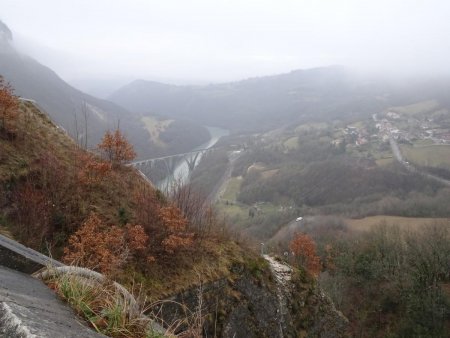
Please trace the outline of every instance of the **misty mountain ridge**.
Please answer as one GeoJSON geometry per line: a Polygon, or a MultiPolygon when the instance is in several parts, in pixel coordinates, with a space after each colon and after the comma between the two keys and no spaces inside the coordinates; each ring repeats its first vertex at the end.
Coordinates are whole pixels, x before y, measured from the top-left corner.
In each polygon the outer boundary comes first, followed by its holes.
{"type": "Polygon", "coordinates": [[[253,78],[235,82],[202,86],[181,86],[164,84],[152,81],[136,80],[112,94],[108,99],[132,111],[140,113],[154,113],[176,118],[200,119],[211,125],[217,125],[233,129],[252,128],[255,124],[254,118],[258,118],[258,123],[264,127],[273,127],[284,121],[295,120],[301,115],[313,113],[313,107],[331,98],[333,104],[340,101],[339,97],[346,97],[354,87],[344,68],[339,66],[328,67],[306,70],[298,70],[285,74],[253,78]]]}
{"type": "Polygon", "coordinates": [[[113,103],[90,96],[70,86],[53,71],[30,57],[16,51],[12,44],[12,33],[6,25],[0,22],[1,42],[8,48],[2,48],[0,55],[0,74],[14,87],[16,94],[25,98],[35,100],[51,117],[55,122],[65,128],[76,139],[78,126],[78,138],[85,140],[85,122],[88,127],[87,142],[91,147],[98,143],[105,130],[115,128],[120,120],[120,126],[130,138],[137,148],[144,149],[148,136],[137,115],[130,113],[123,108],[113,103]],[[86,110],[86,122],[84,115],[83,109],[86,110]]]}
{"type": "Polygon", "coordinates": [[[136,80],[113,93],[109,99],[131,111],[144,114],[148,113],[157,114],[173,118],[182,118],[202,121],[206,124],[219,126],[239,131],[268,129],[289,123],[296,123],[311,120],[317,121],[338,119],[352,120],[369,116],[373,113],[393,105],[415,102],[436,96],[436,88],[444,88],[450,82],[446,80],[441,83],[434,81],[418,81],[401,86],[397,82],[359,76],[343,66],[331,66],[304,70],[295,70],[285,74],[260,77],[234,82],[201,86],[188,86],[170,85],[152,81],[136,80]]]}
{"type": "Polygon", "coordinates": [[[142,118],[142,114],[133,113],[112,102],[89,95],[71,86],[58,76],[54,71],[28,56],[19,52],[14,48],[11,30],[0,20],[0,73],[13,87],[16,94],[27,99],[35,100],[43,110],[47,112],[55,123],[63,127],[74,139],[78,139],[80,144],[86,144],[91,148],[98,144],[106,130],[114,129],[119,126],[136,149],[139,158],[146,158],[163,154],[180,152],[189,150],[207,141],[208,135],[207,129],[195,123],[177,123],[176,127],[179,131],[180,137],[169,145],[163,146],[158,145],[151,135],[142,118]]]}
{"type": "Polygon", "coordinates": [[[0,41],[4,42],[7,41],[11,41],[12,39],[12,33],[10,29],[1,21],[0,22],[0,41]]]}
{"type": "Polygon", "coordinates": [[[258,77],[228,83],[204,85],[173,85],[154,81],[136,80],[114,92],[107,100],[98,99],[69,85],[54,72],[33,59],[16,51],[13,46],[12,33],[6,25],[0,22],[1,43],[5,46],[0,50],[0,72],[14,87],[18,95],[36,100],[50,115],[54,121],[62,126],[76,138],[76,127],[78,123],[78,136],[84,140],[84,108],[87,112],[88,132],[88,142],[90,146],[97,144],[104,131],[116,127],[120,120],[120,127],[128,136],[142,157],[178,152],[174,149],[157,149],[142,121],[142,116],[154,115],[169,119],[192,121],[197,124],[223,127],[235,131],[267,130],[289,124],[339,119],[349,121],[367,117],[390,106],[412,103],[429,99],[436,99],[447,102],[446,91],[450,82],[446,79],[438,81],[419,81],[400,85],[389,81],[359,76],[343,66],[333,66],[293,71],[284,74],[258,77]]]}

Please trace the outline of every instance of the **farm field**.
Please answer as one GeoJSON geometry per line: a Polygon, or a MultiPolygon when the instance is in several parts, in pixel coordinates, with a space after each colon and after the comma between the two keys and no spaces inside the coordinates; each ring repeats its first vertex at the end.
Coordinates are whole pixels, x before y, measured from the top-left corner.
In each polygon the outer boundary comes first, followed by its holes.
{"type": "Polygon", "coordinates": [[[391,107],[389,110],[402,114],[409,114],[414,115],[429,112],[438,108],[439,107],[439,103],[435,100],[426,100],[428,101],[423,101],[416,103],[404,106],[391,107]]]}
{"type": "Polygon", "coordinates": [[[405,159],[411,162],[419,165],[436,167],[441,166],[450,166],[450,145],[433,145],[417,147],[404,145],[400,146],[403,155],[405,159]]]}
{"type": "Polygon", "coordinates": [[[242,181],[242,177],[234,177],[229,179],[226,185],[225,191],[221,197],[222,200],[235,201],[236,201],[237,195],[239,192],[242,181]]]}
{"type": "Polygon", "coordinates": [[[348,226],[350,230],[355,231],[368,231],[374,227],[385,224],[389,226],[398,226],[404,229],[408,229],[415,230],[421,227],[426,226],[432,225],[438,223],[447,223],[450,227],[450,218],[422,218],[402,217],[394,216],[379,215],[375,216],[366,217],[361,219],[346,219],[345,222],[348,226]]]}
{"type": "Polygon", "coordinates": [[[284,142],[283,144],[286,148],[290,150],[293,149],[297,149],[298,147],[298,137],[294,136],[295,137],[291,137],[284,142]]]}

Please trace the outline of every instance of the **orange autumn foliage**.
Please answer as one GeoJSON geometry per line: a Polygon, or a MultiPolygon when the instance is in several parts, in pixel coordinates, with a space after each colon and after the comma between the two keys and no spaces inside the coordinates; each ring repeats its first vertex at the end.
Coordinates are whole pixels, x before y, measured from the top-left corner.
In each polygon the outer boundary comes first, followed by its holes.
{"type": "Polygon", "coordinates": [[[126,227],[126,240],[132,250],[138,252],[138,251],[142,251],[146,249],[148,241],[148,237],[143,227],[139,225],[133,225],[127,224],[126,227]]]}
{"type": "Polygon", "coordinates": [[[94,185],[100,183],[111,171],[113,165],[109,162],[105,162],[98,159],[90,153],[82,152],[79,155],[80,168],[78,172],[78,179],[81,184],[88,185],[94,185]]]}
{"type": "Polygon", "coordinates": [[[98,147],[109,162],[110,162],[115,166],[131,160],[135,158],[136,154],[132,146],[118,128],[113,132],[108,130],[103,137],[101,142],[98,147]]]}
{"type": "Polygon", "coordinates": [[[290,243],[289,247],[300,264],[304,266],[312,275],[317,276],[320,272],[321,268],[320,259],[316,253],[316,247],[315,243],[310,236],[306,235],[308,234],[297,233],[294,238],[290,243]]]}
{"type": "Polygon", "coordinates": [[[16,118],[18,113],[19,103],[16,97],[14,96],[12,87],[0,76],[0,130],[9,128],[12,126],[13,122],[16,118]]]}
{"type": "Polygon", "coordinates": [[[159,215],[165,227],[166,233],[166,238],[162,241],[163,249],[168,253],[174,253],[177,251],[189,248],[193,243],[193,234],[187,231],[187,227],[188,221],[182,216],[180,211],[177,207],[173,206],[166,206],[159,209],[159,215]]]}
{"type": "Polygon", "coordinates": [[[91,214],[78,230],[69,238],[69,244],[64,250],[64,262],[90,268],[95,269],[103,273],[112,273],[122,267],[132,255],[137,253],[145,248],[148,241],[148,237],[141,226],[137,225],[126,225],[124,229],[116,226],[108,226],[94,213],[91,214]]]}

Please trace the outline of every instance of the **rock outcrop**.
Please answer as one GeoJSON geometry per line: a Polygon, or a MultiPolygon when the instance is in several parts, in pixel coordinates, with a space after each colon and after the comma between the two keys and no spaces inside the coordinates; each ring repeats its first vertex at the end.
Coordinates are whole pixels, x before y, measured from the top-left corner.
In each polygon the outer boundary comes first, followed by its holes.
{"type": "MultiPolygon", "coordinates": [[[[205,337],[215,336],[228,338],[299,337],[347,337],[348,321],[334,306],[332,302],[318,286],[315,280],[302,271],[292,268],[282,261],[266,255],[265,258],[234,265],[231,269],[232,277],[196,287],[174,296],[153,310],[161,316],[167,324],[182,320],[186,315],[186,311],[180,304],[186,306],[191,314],[199,309],[199,301],[201,298],[201,313],[205,319],[202,330],[205,337]]],[[[179,326],[180,332],[188,327],[179,326]]]]}

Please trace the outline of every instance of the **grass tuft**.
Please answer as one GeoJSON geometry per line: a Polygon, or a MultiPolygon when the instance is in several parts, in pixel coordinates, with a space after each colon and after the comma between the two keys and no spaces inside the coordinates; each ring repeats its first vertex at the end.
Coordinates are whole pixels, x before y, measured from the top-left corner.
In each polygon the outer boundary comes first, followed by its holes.
{"type": "Polygon", "coordinates": [[[64,274],[53,278],[47,281],[50,287],[56,290],[57,294],[63,299],[69,303],[80,316],[87,320],[90,325],[98,332],[113,337],[134,337],[138,338],[143,337],[164,337],[164,335],[159,335],[150,329],[150,319],[144,319],[141,311],[138,315],[132,313],[130,305],[116,289],[107,283],[100,286],[92,280],[69,274],[64,274]]]}

